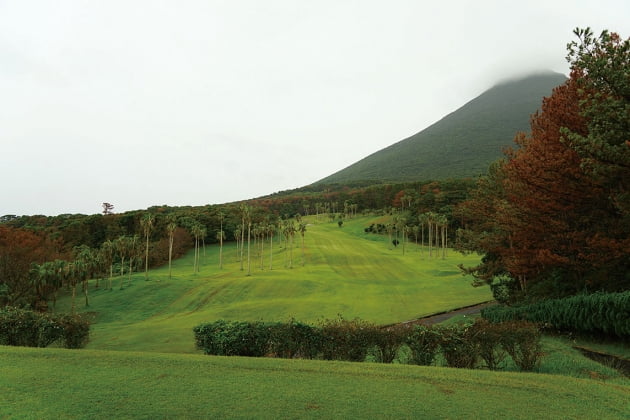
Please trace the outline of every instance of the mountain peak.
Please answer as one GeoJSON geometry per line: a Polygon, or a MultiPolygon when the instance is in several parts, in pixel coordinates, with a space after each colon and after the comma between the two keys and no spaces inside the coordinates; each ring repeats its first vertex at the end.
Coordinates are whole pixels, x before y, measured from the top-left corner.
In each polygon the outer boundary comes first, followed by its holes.
{"type": "Polygon", "coordinates": [[[542,71],[519,77],[504,79],[477,97],[422,131],[372,154],[342,170],[319,181],[315,184],[326,184],[365,181],[418,181],[456,178],[475,177],[485,172],[491,162],[501,157],[503,148],[513,145],[514,135],[520,131],[528,131],[530,117],[540,107],[543,97],[549,96],[554,88],[564,83],[567,77],[562,74],[549,71],[542,71]]]}

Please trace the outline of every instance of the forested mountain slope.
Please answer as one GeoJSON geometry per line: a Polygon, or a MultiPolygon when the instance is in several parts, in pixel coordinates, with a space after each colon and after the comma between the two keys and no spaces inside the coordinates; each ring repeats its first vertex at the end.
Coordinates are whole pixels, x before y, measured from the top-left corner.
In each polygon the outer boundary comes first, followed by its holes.
{"type": "Polygon", "coordinates": [[[317,182],[316,184],[326,184],[373,180],[386,181],[407,181],[472,177],[485,172],[489,164],[501,156],[503,147],[511,146],[515,134],[520,131],[529,131],[529,117],[540,107],[543,97],[550,95],[553,88],[563,83],[567,78],[560,73],[546,72],[533,75],[517,80],[498,84],[421,132],[370,155],[352,165],[317,182]]]}

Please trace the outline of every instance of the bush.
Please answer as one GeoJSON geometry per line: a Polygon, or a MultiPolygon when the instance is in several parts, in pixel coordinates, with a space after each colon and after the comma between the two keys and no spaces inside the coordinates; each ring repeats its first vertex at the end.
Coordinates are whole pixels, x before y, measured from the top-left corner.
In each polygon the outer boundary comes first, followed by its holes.
{"type": "Polygon", "coordinates": [[[65,348],[76,349],[85,347],[85,346],[89,340],[90,324],[88,320],[78,315],[63,315],[59,317],[58,321],[62,328],[62,340],[65,348]]]}
{"type": "Polygon", "coordinates": [[[272,327],[271,324],[265,324],[261,322],[246,322],[218,320],[212,323],[202,324],[193,328],[197,348],[203,350],[205,354],[214,355],[260,357],[266,355],[268,351],[272,327]]]}
{"type": "Polygon", "coordinates": [[[322,345],[322,335],[319,329],[309,325],[291,319],[288,323],[279,323],[271,325],[270,336],[269,351],[277,357],[286,358],[306,358],[311,359],[316,358],[321,351],[322,345]]]}
{"type": "Polygon", "coordinates": [[[487,368],[491,370],[495,370],[499,368],[505,360],[507,356],[505,349],[501,345],[504,335],[509,332],[505,324],[494,324],[481,318],[476,320],[469,330],[469,337],[472,341],[479,357],[485,362],[487,368]]]}
{"type": "Polygon", "coordinates": [[[541,337],[540,331],[536,325],[532,323],[524,321],[514,321],[501,323],[501,345],[510,356],[518,367],[523,371],[532,371],[540,362],[542,356],[541,337]]]}
{"type": "Polygon", "coordinates": [[[67,348],[82,348],[88,343],[90,325],[88,321],[77,316],[63,315],[53,315],[10,307],[0,308],[0,344],[4,345],[36,347],[46,347],[55,342],[60,342],[67,348]]]}
{"type": "Polygon", "coordinates": [[[359,319],[350,321],[340,318],[324,321],[319,328],[291,320],[287,323],[242,322],[220,320],[193,327],[196,347],[209,355],[261,357],[267,355],[285,358],[315,358],[320,356],[325,360],[365,361],[369,352],[372,359],[391,364],[403,344],[409,348],[411,364],[428,365],[433,363],[439,347],[448,367],[474,368],[481,357],[489,369],[498,369],[509,354],[521,370],[532,370],[540,361],[540,333],[536,325],[526,322],[510,322],[494,324],[480,318],[473,324],[458,324],[445,327],[429,327],[418,325],[413,327],[397,326],[383,328],[359,319]]]}
{"type": "Polygon", "coordinates": [[[478,350],[475,341],[471,339],[471,325],[453,325],[446,327],[439,327],[435,329],[440,334],[440,348],[446,362],[447,366],[451,367],[472,369],[476,365],[478,358],[478,350]]]}
{"type": "Polygon", "coordinates": [[[337,320],[325,320],[321,327],[322,341],[322,355],[324,359],[329,360],[364,361],[369,348],[377,345],[376,335],[378,334],[378,329],[375,325],[359,319],[355,319],[351,321],[339,317],[337,320]]]}
{"type": "Polygon", "coordinates": [[[407,328],[396,325],[390,327],[379,329],[375,329],[375,333],[374,336],[376,348],[378,349],[378,361],[385,363],[392,363],[396,356],[399,349],[405,341],[407,333],[407,328]]]}
{"type": "Polygon", "coordinates": [[[427,366],[432,364],[437,353],[441,337],[439,333],[433,328],[421,325],[416,325],[408,332],[405,338],[405,342],[411,351],[411,363],[419,365],[423,365],[427,366]]]}
{"type": "Polygon", "coordinates": [[[578,295],[560,299],[549,299],[532,304],[513,307],[501,306],[495,306],[482,309],[481,316],[493,322],[499,322],[517,320],[523,320],[543,324],[548,324],[560,330],[567,330],[582,333],[602,333],[623,338],[630,337],[630,291],[620,293],[599,293],[578,295]]]}

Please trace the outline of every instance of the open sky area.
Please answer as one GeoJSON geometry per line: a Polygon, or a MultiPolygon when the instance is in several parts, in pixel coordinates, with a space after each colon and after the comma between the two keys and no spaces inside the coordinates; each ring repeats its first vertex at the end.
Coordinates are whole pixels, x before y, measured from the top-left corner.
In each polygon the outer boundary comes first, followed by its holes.
{"type": "Polygon", "coordinates": [[[216,204],[246,199],[308,185],[429,126],[500,81],[547,69],[567,74],[566,44],[574,39],[573,28],[590,26],[596,34],[605,28],[630,37],[630,1],[513,1],[319,0],[203,0],[195,1],[124,0],[58,1],[0,0],[0,214],[28,214],[99,213],[103,202],[111,202],[119,212],[165,204],[170,206],[216,204]]]}

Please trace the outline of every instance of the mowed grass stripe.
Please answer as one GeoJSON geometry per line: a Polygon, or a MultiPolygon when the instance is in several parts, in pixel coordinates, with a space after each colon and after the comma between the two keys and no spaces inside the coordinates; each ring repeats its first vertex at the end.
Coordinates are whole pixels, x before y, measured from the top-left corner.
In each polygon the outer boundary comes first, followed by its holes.
{"type": "MultiPolygon", "coordinates": [[[[90,307],[84,308],[81,299],[77,300],[78,308],[94,315],[93,333],[89,348],[95,349],[146,350],[191,353],[195,351],[190,330],[199,323],[218,319],[243,320],[285,321],[292,317],[301,321],[313,323],[341,315],[349,319],[357,317],[379,324],[390,324],[491,299],[488,288],[471,288],[469,279],[462,276],[457,269],[458,263],[474,264],[478,262],[478,256],[463,256],[452,251],[446,259],[431,258],[411,244],[403,257],[401,249],[390,249],[385,238],[362,234],[363,227],[372,223],[370,218],[349,219],[341,229],[334,223],[315,223],[311,217],[305,239],[305,265],[302,266],[301,238],[297,236],[293,256],[293,269],[285,268],[288,250],[282,248],[279,240],[274,241],[273,271],[269,269],[269,246],[265,245],[264,270],[260,270],[260,261],[253,246],[251,250],[252,276],[246,276],[247,268],[241,272],[234,243],[224,247],[224,270],[218,268],[218,246],[208,246],[202,254],[201,273],[193,273],[192,252],[173,263],[173,280],[168,280],[168,267],[150,270],[148,283],[142,273],[133,275],[130,283],[125,278],[123,291],[118,289],[119,279],[114,279],[114,290],[90,290],[90,307]]],[[[70,303],[68,296],[58,303],[57,311],[68,311],[70,303]]]]}

